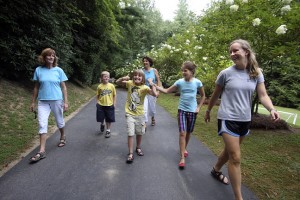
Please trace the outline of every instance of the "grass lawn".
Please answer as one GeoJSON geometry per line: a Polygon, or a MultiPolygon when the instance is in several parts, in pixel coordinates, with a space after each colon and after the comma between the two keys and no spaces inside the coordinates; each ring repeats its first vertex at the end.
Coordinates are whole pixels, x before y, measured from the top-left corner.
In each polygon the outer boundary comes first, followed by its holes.
{"type": "MultiPolygon", "coordinates": [[[[287,122],[287,123],[295,125],[299,127],[300,127],[300,111],[296,109],[288,108],[286,108],[277,106],[275,107],[279,113],[281,118],[287,122]]],[[[269,115],[269,112],[261,105],[259,105],[258,113],[259,112],[261,114],[265,114],[269,115]]]]}
{"type": "MultiPolygon", "coordinates": [[[[251,130],[251,133],[244,141],[241,148],[242,154],[242,163],[241,163],[243,183],[247,186],[261,199],[278,199],[293,200],[300,199],[300,129],[296,128],[294,132],[282,130],[251,130]]],[[[199,113],[193,134],[203,143],[217,155],[220,153],[223,147],[223,142],[221,137],[217,136],[217,121],[216,117],[217,113],[217,106],[214,107],[211,113],[211,122],[206,124],[204,121],[204,113],[206,109],[206,104],[199,113]]],[[[172,94],[161,94],[158,99],[158,103],[162,106],[176,118],[179,97],[172,94]]],[[[276,109],[281,110],[277,106],[276,109]]]]}
{"type": "MultiPolygon", "coordinates": [[[[33,90],[33,85],[29,83],[26,85],[8,81],[2,78],[0,81],[0,153],[0,169],[1,169],[21,156],[19,155],[33,145],[32,142],[34,138],[38,138],[38,124],[37,119],[34,118],[34,113],[30,112],[29,109],[31,102],[33,90]]],[[[87,102],[92,96],[95,96],[95,90],[88,88],[83,88],[68,82],[67,83],[69,106],[69,110],[65,114],[66,117],[76,110],[83,104],[87,102]]],[[[55,124],[54,118],[51,113],[49,124],[49,130],[56,125],[55,124]]]]}

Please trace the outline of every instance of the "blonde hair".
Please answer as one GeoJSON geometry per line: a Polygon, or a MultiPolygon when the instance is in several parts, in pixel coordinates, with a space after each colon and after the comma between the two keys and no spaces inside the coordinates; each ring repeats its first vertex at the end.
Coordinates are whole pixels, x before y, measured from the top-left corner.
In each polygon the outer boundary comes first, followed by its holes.
{"type": "Polygon", "coordinates": [[[137,75],[138,75],[142,76],[143,80],[142,78],[142,85],[146,84],[145,83],[145,75],[143,71],[144,70],[138,69],[136,70],[134,70],[132,74],[132,76],[137,75]]]}
{"type": "Polygon", "coordinates": [[[53,54],[54,56],[54,60],[53,65],[54,67],[57,66],[58,62],[58,57],[56,55],[55,49],[54,51],[52,48],[47,48],[43,50],[42,51],[40,55],[39,55],[37,59],[38,59],[39,64],[43,66],[46,64],[45,59],[45,57],[53,54]]]}
{"type": "Polygon", "coordinates": [[[103,76],[104,75],[110,76],[110,73],[107,71],[103,71],[101,74],[101,79],[103,76]]]}
{"type": "Polygon", "coordinates": [[[237,43],[241,45],[242,49],[248,52],[247,59],[248,57],[248,61],[247,68],[249,73],[249,77],[252,78],[256,78],[260,73],[260,71],[258,63],[256,59],[255,53],[252,49],[248,41],[242,39],[238,39],[233,41],[232,41],[229,46],[229,48],[232,44],[237,43]]]}

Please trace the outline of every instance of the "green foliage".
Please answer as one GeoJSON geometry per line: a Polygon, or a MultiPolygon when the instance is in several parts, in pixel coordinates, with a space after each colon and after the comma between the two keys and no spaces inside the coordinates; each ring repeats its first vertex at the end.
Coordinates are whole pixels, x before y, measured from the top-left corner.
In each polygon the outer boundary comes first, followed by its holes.
{"type": "MultiPolygon", "coordinates": [[[[299,52],[300,46],[300,33],[299,29],[300,19],[300,13],[299,2],[292,1],[290,4],[285,1],[277,1],[253,0],[246,2],[239,0],[234,1],[235,5],[227,4],[227,1],[214,1],[209,9],[200,18],[193,20],[194,24],[189,24],[184,32],[175,32],[165,43],[154,47],[147,53],[155,59],[155,67],[159,69],[163,81],[170,85],[180,77],[180,67],[183,61],[188,60],[195,62],[198,67],[196,76],[204,83],[207,96],[212,94],[216,77],[219,72],[233,63],[229,60],[228,49],[228,45],[235,39],[241,38],[249,41],[256,52],[257,59],[263,71],[269,93],[276,105],[287,106],[296,108],[299,107],[299,94],[298,89],[299,76],[295,72],[300,66],[299,52]],[[275,33],[282,24],[287,28],[286,32],[275,33]]],[[[137,66],[133,65],[130,67],[134,68],[137,66]]],[[[180,2],[184,4],[184,0],[180,2]]]]}
{"type": "Polygon", "coordinates": [[[3,76],[14,79],[23,78],[31,78],[36,64],[36,55],[40,53],[43,48],[51,47],[56,50],[58,55],[62,58],[60,64],[67,74],[72,74],[72,69],[68,64],[73,55],[71,50],[72,38],[72,24],[76,23],[80,23],[80,19],[72,18],[67,14],[72,13],[73,18],[78,15],[77,10],[73,7],[71,3],[59,1],[21,1],[11,0],[13,1],[0,1],[2,11],[0,15],[0,22],[1,26],[0,37],[0,51],[2,52],[0,58],[1,70],[0,75],[3,76]]]}

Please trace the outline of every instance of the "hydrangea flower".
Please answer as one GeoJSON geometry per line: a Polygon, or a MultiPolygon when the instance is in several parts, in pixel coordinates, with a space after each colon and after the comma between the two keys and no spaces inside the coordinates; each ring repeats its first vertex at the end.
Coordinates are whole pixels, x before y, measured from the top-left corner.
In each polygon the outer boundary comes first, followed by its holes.
{"type": "Polygon", "coordinates": [[[234,4],[234,0],[226,0],[226,2],[225,3],[229,5],[230,5],[234,4]]]}
{"type": "Polygon", "coordinates": [[[201,58],[205,61],[209,58],[206,57],[201,58]]]}
{"type": "Polygon", "coordinates": [[[231,5],[230,7],[230,11],[234,11],[234,12],[238,10],[239,6],[237,5],[231,5]]]}
{"type": "Polygon", "coordinates": [[[186,51],[184,51],[183,54],[187,55],[190,54],[186,51]]]}
{"type": "Polygon", "coordinates": [[[291,9],[290,5],[285,5],[285,6],[281,8],[281,14],[284,14],[290,11],[291,9]]]}
{"type": "Polygon", "coordinates": [[[261,22],[260,18],[255,18],[252,22],[253,26],[259,26],[261,22]]]}
{"type": "Polygon", "coordinates": [[[248,0],[243,0],[242,3],[248,3],[248,0]]]}
{"type": "Polygon", "coordinates": [[[278,35],[285,34],[288,29],[287,30],[286,25],[283,25],[279,26],[276,30],[276,32],[278,35]]]}
{"type": "Polygon", "coordinates": [[[292,0],[283,0],[281,1],[285,4],[290,4],[292,0]]]}

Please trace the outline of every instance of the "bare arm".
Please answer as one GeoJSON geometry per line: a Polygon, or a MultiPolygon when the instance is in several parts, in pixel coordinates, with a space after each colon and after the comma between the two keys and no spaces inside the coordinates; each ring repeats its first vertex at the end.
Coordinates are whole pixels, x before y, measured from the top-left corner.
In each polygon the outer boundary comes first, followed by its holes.
{"type": "Polygon", "coordinates": [[[113,103],[115,107],[116,105],[117,95],[115,91],[115,93],[113,97],[113,103]]]}
{"type": "Polygon", "coordinates": [[[206,97],[205,94],[204,87],[202,87],[198,89],[199,92],[201,96],[201,99],[198,105],[197,106],[196,113],[199,113],[200,109],[204,102],[206,97]]]}
{"type": "Polygon", "coordinates": [[[39,87],[40,85],[38,81],[35,81],[34,86],[32,100],[32,102],[30,107],[30,111],[32,111],[32,113],[35,109],[35,105],[38,94],[39,87]]]}
{"type": "Polygon", "coordinates": [[[68,101],[67,88],[65,82],[61,82],[61,87],[63,95],[64,101],[64,111],[67,111],[68,109],[68,101]]]}
{"type": "Polygon", "coordinates": [[[125,76],[123,77],[122,77],[118,79],[117,78],[116,84],[120,86],[125,86],[127,81],[131,78],[129,76],[125,76]]]}
{"type": "Polygon", "coordinates": [[[178,88],[174,85],[173,85],[168,88],[166,88],[166,89],[155,84],[153,84],[154,88],[155,86],[157,90],[164,93],[171,93],[176,91],[177,89],[178,88]]]}
{"type": "Polygon", "coordinates": [[[220,85],[216,84],[215,89],[211,97],[208,105],[207,110],[205,114],[205,122],[209,122],[210,120],[210,112],[213,107],[216,103],[216,102],[218,99],[222,91],[222,87],[220,85]]]}
{"type": "Polygon", "coordinates": [[[274,107],[271,100],[266,91],[265,84],[263,83],[259,83],[257,86],[257,91],[259,99],[263,106],[270,112],[272,119],[276,121],[280,119],[280,116],[276,109],[274,107]]]}
{"type": "Polygon", "coordinates": [[[149,94],[156,97],[160,94],[159,93],[154,85],[153,87],[152,85],[151,90],[149,90],[149,94]]]}
{"type": "Polygon", "coordinates": [[[162,85],[159,74],[158,73],[157,69],[154,69],[157,82],[157,85],[161,87],[162,87],[162,85]]]}

